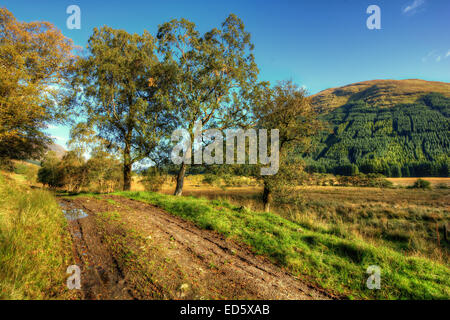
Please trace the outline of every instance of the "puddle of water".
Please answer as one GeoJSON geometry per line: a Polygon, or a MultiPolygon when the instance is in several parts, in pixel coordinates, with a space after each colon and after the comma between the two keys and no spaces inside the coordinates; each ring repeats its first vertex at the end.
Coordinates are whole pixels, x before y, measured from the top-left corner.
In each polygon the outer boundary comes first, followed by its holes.
{"type": "Polygon", "coordinates": [[[64,215],[68,221],[73,221],[84,218],[88,217],[88,214],[84,211],[81,209],[71,209],[65,210],[67,209],[62,209],[62,211],[64,215]]]}

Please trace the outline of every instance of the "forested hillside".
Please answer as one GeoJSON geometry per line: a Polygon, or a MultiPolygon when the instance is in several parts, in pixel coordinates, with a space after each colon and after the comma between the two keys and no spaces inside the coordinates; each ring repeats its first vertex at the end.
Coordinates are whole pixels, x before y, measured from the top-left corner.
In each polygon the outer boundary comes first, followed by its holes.
{"type": "Polygon", "coordinates": [[[392,177],[407,176],[449,176],[450,136],[450,124],[449,120],[450,110],[450,98],[440,93],[429,93],[417,99],[414,103],[398,104],[391,106],[377,104],[373,105],[366,103],[367,99],[352,100],[343,105],[332,110],[321,117],[329,123],[329,132],[324,133],[317,137],[314,151],[306,156],[309,171],[316,172],[331,172],[336,174],[349,175],[359,172],[368,173],[381,173],[392,177]]]}

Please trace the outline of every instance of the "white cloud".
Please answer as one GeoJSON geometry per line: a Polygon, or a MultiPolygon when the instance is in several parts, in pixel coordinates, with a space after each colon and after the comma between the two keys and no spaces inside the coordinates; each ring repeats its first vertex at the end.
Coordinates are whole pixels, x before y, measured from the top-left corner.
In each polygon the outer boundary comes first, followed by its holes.
{"type": "Polygon", "coordinates": [[[407,6],[403,9],[403,13],[406,14],[414,14],[418,8],[424,4],[425,2],[425,0],[414,0],[411,4],[407,6]]]}
{"type": "Polygon", "coordinates": [[[439,62],[446,58],[450,57],[450,48],[447,52],[443,51],[445,52],[441,53],[437,50],[430,51],[427,55],[422,58],[422,62],[426,62],[431,61],[439,62]]]}

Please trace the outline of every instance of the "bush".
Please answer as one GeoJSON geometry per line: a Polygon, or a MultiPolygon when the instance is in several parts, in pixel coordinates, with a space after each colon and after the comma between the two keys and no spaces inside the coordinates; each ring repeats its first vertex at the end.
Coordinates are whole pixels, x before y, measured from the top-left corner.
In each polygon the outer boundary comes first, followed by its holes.
{"type": "Polygon", "coordinates": [[[205,174],[202,181],[203,183],[211,185],[219,185],[220,183],[220,179],[217,175],[213,174],[205,174]]]}
{"type": "Polygon", "coordinates": [[[55,152],[49,151],[45,156],[41,164],[41,168],[39,170],[37,174],[38,175],[37,180],[41,183],[45,185],[53,188],[57,187],[62,186],[62,172],[59,167],[60,161],[57,157],[55,152]]]}
{"type": "Polygon", "coordinates": [[[55,188],[61,187],[70,192],[79,192],[86,189],[92,192],[111,192],[116,191],[123,184],[123,178],[120,162],[112,156],[100,150],[96,150],[91,153],[91,158],[86,162],[82,156],[73,151],[68,151],[60,161],[55,155],[49,152],[44,159],[42,163],[42,167],[38,173],[38,181],[50,187],[55,188]]]}
{"type": "Polygon", "coordinates": [[[121,163],[113,156],[102,150],[94,150],[91,154],[91,158],[87,161],[85,165],[87,172],[87,185],[89,190],[94,192],[107,193],[116,191],[123,186],[123,175],[121,163]]]}
{"type": "Polygon", "coordinates": [[[431,183],[429,181],[421,179],[417,179],[413,185],[412,188],[419,189],[431,189],[431,183]]]}
{"type": "Polygon", "coordinates": [[[161,191],[164,184],[167,180],[168,176],[163,172],[162,172],[157,168],[151,167],[144,173],[144,177],[141,181],[142,185],[143,184],[146,191],[157,192],[161,191]]]}

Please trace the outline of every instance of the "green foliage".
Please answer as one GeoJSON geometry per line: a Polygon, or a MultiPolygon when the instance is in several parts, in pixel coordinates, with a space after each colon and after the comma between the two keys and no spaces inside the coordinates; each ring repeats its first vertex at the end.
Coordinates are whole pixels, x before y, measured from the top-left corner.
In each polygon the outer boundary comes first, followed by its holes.
{"type": "Polygon", "coordinates": [[[317,119],[317,113],[313,110],[305,93],[305,91],[290,81],[284,81],[272,88],[265,88],[263,95],[262,101],[253,107],[253,112],[255,119],[256,126],[259,128],[269,129],[278,129],[279,133],[278,149],[279,157],[276,161],[279,168],[275,174],[260,176],[264,183],[263,200],[266,212],[270,209],[271,195],[274,190],[281,188],[289,184],[298,184],[298,173],[303,171],[303,162],[291,154],[296,150],[307,150],[310,144],[311,137],[320,130],[321,124],[317,119]]]}
{"type": "Polygon", "coordinates": [[[112,155],[100,148],[93,150],[89,159],[85,165],[87,172],[87,183],[89,190],[102,193],[107,192],[112,192],[122,187],[123,181],[123,175],[121,171],[121,163],[112,155]]]}
{"type": "Polygon", "coordinates": [[[217,180],[220,178],[217,175],[208,173],[204,175],[202,182],[206,184],[213,185],[217,184],[217,180]]]}
{"type": "MultiPolygon", "coordinates": [[[[250,106],[257,95],[259,85],[257,81],[258,69],[254,59],[250,33],[246,31],[243,21],[231,13],[219,28],[215,28],[201,35],[194,23],[185,19],[175,20],[160,25],[157,36],[158,40],[158,49],[164,58],[161,67],[166,75],[167,86],[161,88],[156,95],[159,101],[172,111],[177,125],[188,131],[192,140],[196,124],[201,123],[203,129],[213,128],[222,130],[245,124],[248,120],[250,106]]],[[[176,194],[181,195],[184,176],[187,164],[180,165],[177,183],[176,194]]]]}
{"type": "Polygon", "coordinates": [[[419,189],[431,189],[431,183],[429,181],[422,179],[417,179],[414,183],[412,187],[412,188],[419,189]]]}
{"type": "Polygon", "coordinates": [[[146,191],[156,192],[161,191],[162,188],[164,184],[168,179],[168,174],[156,167],[151,167],[144,171],[143,174],[144,178],[140,181],[144,186],[146,191]]]}
{"type": "Polygon", "coordinates": [[[49,151],[44,158],[41,164],[41,168],[38,172],[38,182],[43,183],[43,184],[53,188],[58,187],[62,185],[62,174],[59,168],[60,160],[56,156],[55,152],[49,151]]]}
{"type": "Polygon", "coordinates": [[[438,94],[432,93],[423,97],[413,104],[402,104],[387,108],[382,108],[375,106],[370,106],[361,101],[353,101],[326,114],[322,117],[330,124],[331,133],[324,132],[315,141],[315,150],[307,155],[308,171],[313,172],[322,172],[324,167],[327,172],[349,175],[354,173],[350,170],[341,170],[351,164],[358,166],[359,170],[364,173],[378,173],[393,177],[424,176],[449,176],[449,171],[448,167],[450,159],[450,122],[449,117],[450,99],[438,94]]]}
{"type": "Polygon", "coordinates": [[[162,128],[162,124],[167,122],[167,118],[170,114],[165,112],[164,105],[155,101],[154,96],[158,88],[165,86],[156,75],[158,71],[155,40],[146,30],[142,35],[130,34],[123,30],[116,30],[106,26],[99,29],[95,28],[93,33],[88,42],[88,55],[79,59],[73,81],[74,95],[73,101],[79,108],[80,113],[86,117],[87,122],[78,126],[82,134],[90,132],[89,128],[94,128],[99,138],[106,142],[110,150],[122,151],[123,158],[124,189],[129,190],[131,185],[131,170],[133,163],[147,158],[152,157],[162,135],[167,132],[168,128],[162,128]]]}
{"type": "Polygon", "coordinates": [[[44,159],[42,163],[42,167],[38,172],[38,181],[53,188],[63,188],[69,192],[79,192],[84,188],[96,192],[111,192],[115,191],[122,186],[123,180],[123,176],[121,173],[121,164],[115,157],[100,149],[94,149],[88,162],[77,152],[73,151],[68,151],[60,161],[53,153],[49,152],[44,159]]]}
{"type": "Polygon", "coordinates": [[[353,176],[359,173],[359,170],[357,166],[353,164],[344,164],[346,165],[341,165],[334,168],[334,172],[336,175],[353,176]]]}

